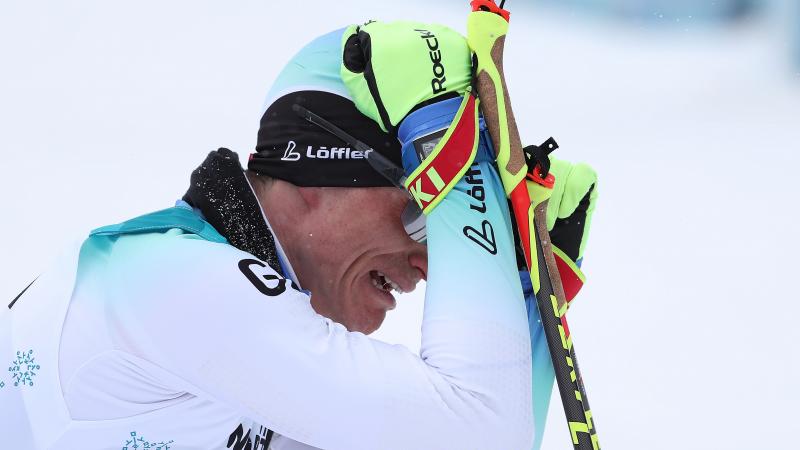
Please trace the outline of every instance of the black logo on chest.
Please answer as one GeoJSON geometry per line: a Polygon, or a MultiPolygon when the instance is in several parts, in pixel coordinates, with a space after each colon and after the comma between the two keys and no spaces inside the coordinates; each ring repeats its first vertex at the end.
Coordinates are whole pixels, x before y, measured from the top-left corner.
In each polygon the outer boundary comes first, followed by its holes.
{"type": "MultiPolygon", "coordinates": [[[[274,273],[263,273],[259,275],[254,271],[253,266],[257,266],[262,269],[268,267],[267,264],[255,259],[242,259],[238,264],[239,269],[245,276],[262,294],[273,297],[278,296],[286,291],[287,281],[295,290],[299,290],[298,286],[292,281],[287,280],[281,276],[274,273]]],[[[268,272],[266,271],[258,271],[261,272],[268,272]]]]}

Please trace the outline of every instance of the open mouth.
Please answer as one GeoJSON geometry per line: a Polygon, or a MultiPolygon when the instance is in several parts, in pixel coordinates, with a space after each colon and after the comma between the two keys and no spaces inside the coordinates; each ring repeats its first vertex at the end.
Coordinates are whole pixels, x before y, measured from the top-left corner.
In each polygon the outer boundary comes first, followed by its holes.
{"type": "Polygon", "coordinates": [[[373,270],[374,271],[370,271],[370,275],[372,283],[375,287],[383,292],[390,293],[394,291],[400,294],[404,293],[400,286],[383,273],[382,272],[373,270]]]}

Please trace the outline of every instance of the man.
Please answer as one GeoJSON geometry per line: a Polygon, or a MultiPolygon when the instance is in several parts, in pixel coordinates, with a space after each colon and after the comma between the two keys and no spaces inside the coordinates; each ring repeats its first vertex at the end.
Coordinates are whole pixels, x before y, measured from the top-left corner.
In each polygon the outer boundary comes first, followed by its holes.
{"type": "MultiPolygon", "coordinates": [[[[336,31],[317,40],[301,51],[279,78],[269,96],[256,150],[244,172],[235,153],[224,149],[211,153],[192,175],[190,189],[175,207],[95,230],[29,286],[0,316],[0,356],[14,360],[0,395],[0,409],[6,419],[0,429],[4,448],[191,449],[525,449],[532,444],[531,343],[506,201],[492,165],[491,149],[483,137],[470,171],[425,218],[427,245],[418,243],[420,219],[406,192],[367,162],[373,151],[390,167],[402,165],[409,175],[426,155],[408,150],[454,123],[453,103],[463,101],[470,77],[469,52],[462,37],[443,26],[399,23],[336,31]],[[429,47],[423,28],[440,44],[448,82],[441,79],[442,92],[401,96],[411,106],[386,101],[388,122],[376,123],[360,113],[350,99],[363,95],[341,81],[370,63],[388,38],[394,48],[416,56],[419,42],[429,47]],[[428,277],[421,355],[368,338],[396,303],[392,292],[409,291],[428,277]],[[364,151],[334,135],[341,127],[372,147],[364,151]],[[306,110],[335,121],[336,131],[309,122],[306,110]],[[482,241],[467,230],[485,230],[488,223],[492,239],[482,241]]],[[[411,87],[432,83],[427,74],[411,87]]]]}

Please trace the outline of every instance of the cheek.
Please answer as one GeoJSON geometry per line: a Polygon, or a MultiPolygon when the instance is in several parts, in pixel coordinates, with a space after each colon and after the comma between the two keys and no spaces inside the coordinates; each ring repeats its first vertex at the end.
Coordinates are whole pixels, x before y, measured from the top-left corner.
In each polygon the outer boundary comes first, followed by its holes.
{"type": "Polygon", "coordinates": [[[376,298],[377,291],[372,284],[371,278],[366,275],[362,275],[360,271],[355,280],[346,283],[341,286],[336,300],[337,306],[347,322],[348,328],[354,328],[360,331],[368,324],[373,324],[380,325],[386,312],[384,305],[379,302],[376,298]]]}
{"type": "Polygon", "coordinates": [[[408,200],[404,197],[400,197],[399,201],[395,196],[390,202],[385,202],[379,210],[377,210],[371,219],[375,228],[380,228],[383,232],[388,233],[397,234],[401,236],[406,236],[401,217],[403,211],[408,203],[408,200]]]}
{"type": "Polygon", "coordinates": [[[364,206],[340,221],[335,233],[331,238],[340,243],[341,248],[362,249],[366,246],[377,249],[390,242],[394,243],[398,238],[403,239],[407,237],[401,218],[401,213],[406,204],[399,205],[395,204],[384,204],[380,206],[364,206]]]}

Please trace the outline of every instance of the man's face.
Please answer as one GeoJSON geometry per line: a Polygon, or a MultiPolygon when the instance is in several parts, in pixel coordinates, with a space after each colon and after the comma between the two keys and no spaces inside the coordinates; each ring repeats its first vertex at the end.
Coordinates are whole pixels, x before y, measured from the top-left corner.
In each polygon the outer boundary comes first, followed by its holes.
{"type": "Polygon", "coordinates": [[[300,251],[294,251],[293,266],[303,287],[311,291],[312,306],[318,313],[342,324],[350,331],[373,332],[381,325],[387,311],[395,308],[397,291],[410,292],[427,273],[427,250],[425,246],[410,239],[404,229],[400,217],[409,197],[399,188],[300,188],[310,207],[310,219],[303,228],[309,236],[300,236],[300,251]]]}

